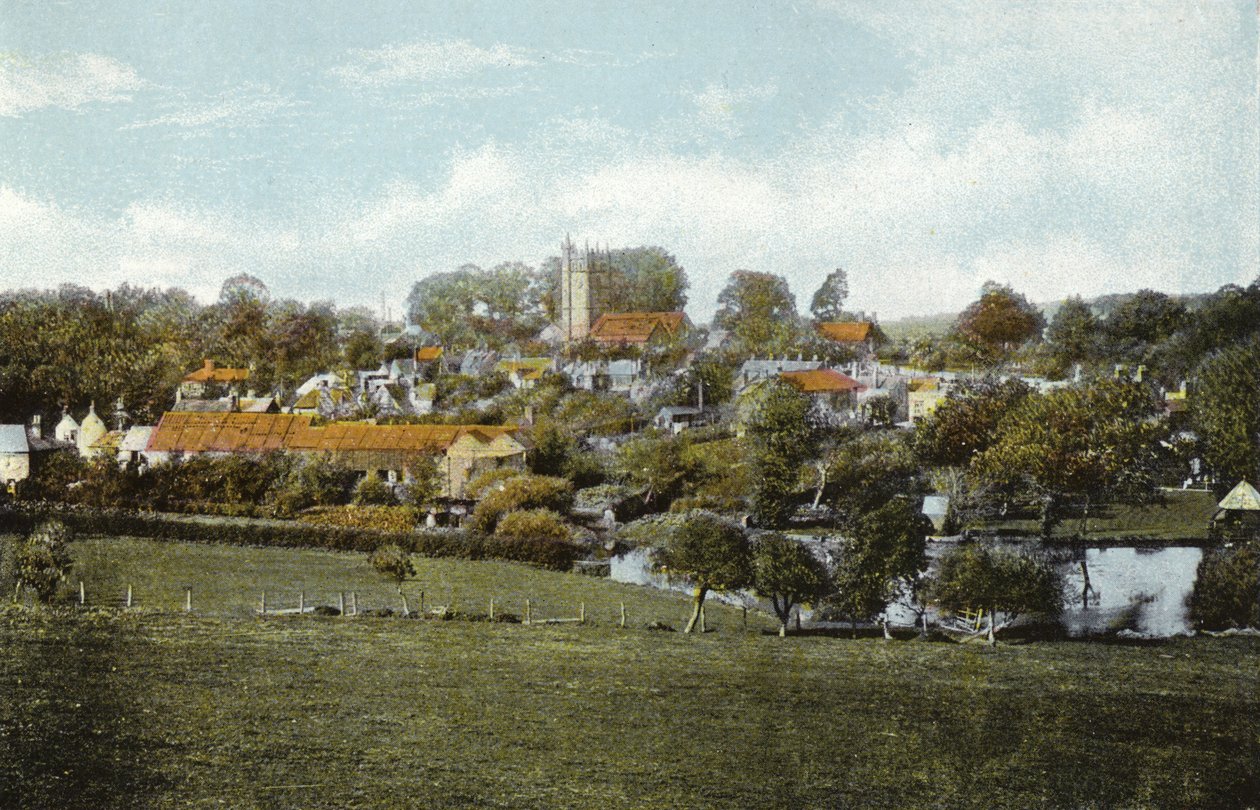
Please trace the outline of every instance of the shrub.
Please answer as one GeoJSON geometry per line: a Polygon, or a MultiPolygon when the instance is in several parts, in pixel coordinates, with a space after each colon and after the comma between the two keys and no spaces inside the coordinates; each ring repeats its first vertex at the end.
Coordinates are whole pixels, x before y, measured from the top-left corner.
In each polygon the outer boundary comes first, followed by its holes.
{"type": "Polygon", "coordinates": [[[469,482],[465,489],[466,496],[473,500],[479,500],[490,491],[496,489],[499,483],[527,474],[522,470],[512,467],[499,467],[480,473],[469,482]]]}
{"type": "Polygon", "coordinates": [[[1206,553],[1199,564],[1194,588],[1188,599],[1191,620],[1199,629],[1218,629],[1234,627],[1260,627],[1260,543],[1252,542],[1230,549],[1214,549],[1206,553]]]}
{"type": "Polygon", "coordinates": [[[393,488],[373,472],[369,472],[355,487],[353,499],[354,503],[360,505],[392,505],[397,503],[393,488]]]}
{"type": "Polygon", "coordinates": [[[38,599],[45,603],[52,603],[60,582],[64,580],[73,565],[65,544],[71,539],[71,533],[63,523],[51,521],[42,524],[18,547],[15,561],[18,581],[25,587],[33,591],[38,599]]]}
{"type": "Polygon", "coordinates": [[[413,506],[344,506],[320,507],[307,511],[298,518],[300,522],[317,525],[369,530],[387,533],[406,533],[412,531],[421,520],[421,513],[413,506]]]}
{"type": "Polygon", "coordinates": [[[369,562],[377,572],[395,581],[400,593],[402,585],[407,579],[415,576],[416,572],[408,552],[398,545],[394,544],[388,544],[379,547],[370,555],[369,562]]]}
{"type": "Polygon", "coordinates": [[[537,509],[511,512],[501,517],[495,529],[495,537],[510,539],[527,539],[565,541],[570,539],[570,530],[560,515],[548,509],[537,509]]]}
{"type": "Polygon", "coordinates": [[[546,476],[524,475],[505,480],[503,488],[491,491],[478,505],[472,514],[472,529],[490,534],[495,528],[500,518],[509,512],[532,509],[548,509],[563,515],[569,513],[573,500],[573,490],[571,482],[563,479],[546,476]]]}

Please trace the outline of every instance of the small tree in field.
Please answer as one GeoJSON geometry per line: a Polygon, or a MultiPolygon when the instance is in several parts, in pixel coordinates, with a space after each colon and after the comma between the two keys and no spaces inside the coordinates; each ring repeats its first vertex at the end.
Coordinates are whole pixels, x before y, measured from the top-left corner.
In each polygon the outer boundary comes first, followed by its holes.
{"type": "Polygon", "coordinates": [[[753,587],[759,595],[769,599],[780,622],[779,637],[785,637],[792,609],[795,605],[820,599],[831,591],[831,580],[825,564],[821,561],[802,544],[777,532],[760,536],[753,549],[753,587]]]}
{"type": "Polygon", "coordinates": [[[741,588],[749,584],[752,577],[749,543],[745,531],[739,526],[709,513],[697,512],[685,517],[681,525],[669,534],[663,546],[655,550],[654,558],[657,565],[669,574],[686,577],[693,585],[693,611],[684,632],[691,633],[701,615],[705,597],[710,590],[723,591],[741,588]]]}
{"type": "Polygon", "coordinates": [[[355,505],[392,505],[397,503],[393,488],[379,477],[375,472],[369,472],[355,487],[353,498],[355,505]]]}
{"type": "Polygon", "coordinates": [[[53,601],[58,587],[72,568],[72,562],[66,547],[72,536],[67,527],[58,522],[48,522],[41,525],[18,547],[16,557],[16,572],[19,583],[34,592],[39,601],[49,604],[53,601]]]}
{"type": "Polygon", "coordinates": [[[957,547],[940,560],[937,572],[929,587],[930,596],[940,607],[952,612],[981,608],[988,613],[987,634],[989,645],[996,645],[996,633],[1013,623],[1022,614],[1039,614],[1054,619],[1061,613],[1065,599],[1065,583],[1062,575],[1052,562],[1043,556],[980,545],[957,547]],[[999,625],[997,617],[999,613],[1004,617],[999,625]]]}
{"type": "Polygon", "coordinates": [[[403,598],[403,609],[405,615],[409,613],[406,597],[402,589],[402,585],[406,580],[415,576],[416,572],[409,554],[398,545],[388,544],[377,548],[369,558],[369,562],[377,572],[395,581],[398,593],[403,598]]]}

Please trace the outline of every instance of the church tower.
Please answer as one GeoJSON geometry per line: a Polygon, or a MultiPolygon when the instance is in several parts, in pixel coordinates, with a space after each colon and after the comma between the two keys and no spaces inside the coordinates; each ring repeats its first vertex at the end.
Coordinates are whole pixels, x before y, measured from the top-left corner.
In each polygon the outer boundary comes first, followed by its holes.
{"type": "Polygon", "coordinates": [[[561,273],[560,286],[561,297],[560,326],[566,344],[583,340],[587,337],[598,314],[597,300],[599,293],[600,268],[597,258],[588,245],[584,251],[579,252],[567,235],[561,247],[561,273]]]}

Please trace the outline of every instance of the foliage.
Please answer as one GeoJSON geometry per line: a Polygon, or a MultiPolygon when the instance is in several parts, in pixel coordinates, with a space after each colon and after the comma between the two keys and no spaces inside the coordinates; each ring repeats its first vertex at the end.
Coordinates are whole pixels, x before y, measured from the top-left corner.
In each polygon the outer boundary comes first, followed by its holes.
{"type": "Polygon", "coordinates": [[[418,510],[410,506],[396,506],[376,505],[372,506],[352,505],[343,506],[322,506],[311,509],[303,513],[298,519],[302,522],[316,525],[369,530],[387,533],[406,533],[412,531],[420,521],[421,516],[418,510]]]}
{"type": "Polygon", "coordinates": [[[368,561],[378,573],[395,581],[400,593],[403,584],[406,580],[415,576],[416,572],[410,554],[398,545],[389,544],[378,547],[370,556],[368,561]]]}
{"type": "Polygon", "coordinates": [[[813,319],[817,322],[824,322],[840,320],[844,315],[843,305],[848,296],[849,291],[847,275],[843,269],[837,268],[827,275],[822,284],[814,294],[811,300],[810,309],[813,319]]]}
{"type": "Polygon", "coordinates": [[[1054,563],[1043,555],[1006,549],[980,544],[954,547],[939,560],[936,573],[929,586],[930,598],[944,610],[955,613],[980,607],[990,614],[988,628],[991,642],[1002,628],[1011,625],[1020,615],[1035,614],[1055,620],[1062,611],[1065,599],[1065,581],[1054,563]],[[997,624],[996,613],[1004,614],[1002,624],[997,624]]]}
{"type": "Polygon", "coordinates": [[[474,347],[484,340],[497,349],[512,341],[526,340],[536,334],[545,322],[542,295],[535,270],[519,263],[503,263],[487,271],[469,263],[453,271],[432,274],[414,284],[406,300],[410,321],[437,335],[442,345],[449,347],[474,347]]]}
{"type": "Polygon", "coordinates": [[[510,512],[501,517],[495,529],[496,537],[518,540],[536,540],[558,542],[566,542],[570,540],[571,530],[560,515],[550,509],[533,509],[510,512]]]}
{"type": "Polygon", "coordinates": [[[876,509],[899,494],[914,496],[921,492],[922,486],[919,480],[919,471],[909,444],[909,438],[903,433],[890,431],[864,433],[840,442],[824,459],[823,497],[828,498],[843,521],[850,521],[865,513],[876,509]]]}
{"type": "Polygon", "coordinates": [[[472,500],[480,500],[488,492],[497,487],[499,483],[526,474],[525,472],[514,467],[498,467],[481,472],[469,482],[465,489],[466,496],[472,500]]]}
{"type": "Polygon", "coordinates": [[[357,505],[392,505],[397,503],[393,487],[387,482],[382,479],[372,470],[362,478],[355,486],[353,497],[353,502],[357,505]]]}
{"type": "Polygon", "coordinates": [[[833,573],[835,590],[828,600],[830,606],[854,622],[871,618],[883,612],[892,600],[915,589],[928,566],[926,554],[926,537],[931,529],[930,523],[915,507],[917,500],[897,496],[874,510],[860,514],[849,521],[846,527],[847,538],[841,558],[833,573]]]}
{"type": "Polygon", "coordinates": [[[862,405],[862,412],[867,423],[876,428],[891,428],[895,425],[898,408],[898,403],[892,396],[885,394],[870,396],[862,405]]]}
{"type": "Polygon", "coordinates": [[[615,473],[623,484],[642,493],[644,503],[658,509],[665,509],[676,498],[680,496],[688,485],[700,479],[703,471],[699,463],[686,451],[690,440],[683,434],[672,436],[665,434],[643,433],[619,446],[613,465],[615,473]]]}
{"type": "Polygon", "coordinates": [[[1163,426],[1151,420],[1157,408],[1149,390],[1139,384],[1123,381],[1104,381],[1085,387],[1066,387],[1041,395],[1029,395],[1001,423],[997,441],[973,459],[970,470],[982,480],[1000,487],[1020,487],[1043,501],[1047,519],[1043,522],[1043,534],[1053,528],[1052,514],[1066,495],[1084,498],[1086,528],[1090,505],[1118,498],[1139,501],[1154,496],[1157,459],[1154,449],[1164,432],[1163,426]]]}
{"type": "Polygon", "coordinates": [[[764,382],[751,396],[749,415],[745,423],[747,448],[755,482],[752,497],[752,516],[759,527],[783,527],[795,510],[802,466],[815,443],[817,424],[809,398],[787,383],[775,379],[764,382]]]}
{"type": "Polygon", "coordinates": [[[408,477],[401,489],[401,499],[405,503],[417,506],[424,506],[432,503],[439,498],[442,490],[442,478],[437,461],[433,458],[422,458],[407,469],[408,477]]]}
{"type": "Polygon", "coordinates": [[[284,517],[293,516],[305,509],[347,503],[357,480],[358,474],[327,456],[297,458],[266,496],[277,515],[284,517]]]}
{"type": "Polygon", "coordinates": [[[1111,354],[1121,356],[1136,362],[1144,359],[1151,346],[1170,338],[1184,323],[1187,315],[1185,305],[1162,292],[1143,289],[1126,299],[1108,315],[1103,325],[1111,354]]]}
{"type": "Polygon", "coordinates": [[[767,533],[758,537],[753,545],[752,560],[752,586],[759,595],[769,600],[780,622],[780,636],[785,635],[792,608],[797,604],[813,602],[827,595],[832,589],[830,576],[825,564],[809,550],[804,543],[777,533],[767,533]]]}
{"type": "Polygon", "coordinates": [[[67,545],[72,538],[70,530],[61,522],[49,521],[40,525],[18,546],[15,557],[15,566],[18,582],[25,588],[33,591],[39,601],[50,604],[55,597],[60,582],[64,581],[73,566],[67,545]]]}
{"type": "Polygon", "coordinates": [[[924,464],[958,466],[968,465],[975,455],[985,450],[997,438],[997,425],[1029,395],[1031,388],[1025,383],[1016,379],[1001,381],[990,378],[958,386],[939,404],[933,413],[916,426],[914,444],[915,454],[924,464]]]}
{"type": "Polygon", "coordinates": [[[980,298],[967,307],[959,316],[955,326],[955,332],[980,350],[981,359],[989,361],[1001,360],[1014,348],[1030,340],[1039,339],[1045,324],[1043,314],[1022,295],[1015,292],[1011,287],[990,281],[983,284],[980,298]]]}
{"type": "Polygon", "coordinates": [[[573,503],[573,484],[568,480],[548,476],[524,475],[510,478],[502,482],[502,487],[491,490],[478,504],[471,517],[471,525],[475,530],[487,533],[493,532],[501,518],[509,512],[534,509],[547,509],[563,515],[568,513],[573,503]]]}
{"type": "Polygon", "coordinates": [[[1231,548],[1208,549],[1198,566],[1194,588],[1188,600],[1191,621],[1200,629],[1223,629],[1233,627],[1247,627],[1260,628],[1260,543],[1254,541],[1231,548]]]}
{"type": "Polygon", "coordinates": [[[750,584],[752,578],[751,551],[747,535],[741,527],[710,513],[695,512],[685,516],[676,529],[665,536],[662,544],[653,549],[654,563],[669,575],[685,577],[693,586],[693,612],[684,632],[692,632],[700,614],[706,594],[711,590],[724,591],[737,589],[750,584]]]}
{"type": "Polygon", "coordinates": [[[1204,457],[1226,488],[1241,480],[1257,481],[1260,477],[1260,386],[1260,338],[1222,351],[1204,361],[1197,372],[1197,384],[1190,399],[1191,420],[1204,445],[1204,457]]]}
{"type": "Polygon", "coordinates": [[[729,330],[744,349],[761,352],[785,350],[799,330],[795,299],[785,279],[779,275],[743,270],[732,273],[725,288],[720,292],[717,300],[718,308],[713,320],[715,326],[729,330]]]}
{"type": "Polygon", "coordinates": [[[1074,363],[1088,364],[1098,359],[1102,346],[1102,324],[1091,308],[1077,295],[1064,301],[1051,320],[1046,337],[1046,346],[1052,365],[1052,376],[1063,377],[1074,363]]]}

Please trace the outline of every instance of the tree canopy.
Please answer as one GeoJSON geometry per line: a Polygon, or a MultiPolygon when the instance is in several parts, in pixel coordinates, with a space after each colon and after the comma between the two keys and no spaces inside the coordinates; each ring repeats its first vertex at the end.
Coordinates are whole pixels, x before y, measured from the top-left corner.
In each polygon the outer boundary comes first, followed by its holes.
{"type": "Polygon", "coordinates": [[[980,298],[967,307],[959,316],[955,325],[956,333],[979,349],[984,360],[1001,360],[1013,349],[1028,341],[1039,339],[1045,326],[1044,316],[1024,295],[1017,293],[1008,285],[1003,285],[990,281],[983,285],[980,298]]]}
{"type": "Polygon", "coordinates": [[[845,270],[838,268],[829,273],[811,299],[810,310],[813,319],[817,322],[824,322],[841,320],[845,314],[843,307],[849,293],[847,274],[845,270]]]}
{"type": "Polygon", "coordinates": [[[750,545],[745,531],[738,525],[707,512],[694,512],[687,515],[678,527],[667,534],[662,545],[654,550],[654,559],[657,565],[672,576],[683,576],[693,584],[693,612],[684,632],[691,632],[699,619],[705,597],[710,590],[723,591],[741,588],[750,584],[752,577],[750,545]]]}
{"type": "Polygon", "coordinates": [[[1197,384],[1190,402],[1192,424],[1203,442],[1205,459],[1221,479],[1225,489],[1241,480],[1260,481],[1260,394],[1260,338],[1226,349],[1204,360],[1197,373],[1197,384]]]}
{"type": "Polygon", "coordinates": [[[768,273],[739,270],[733,273],[718,297],[718,309],[714,317],[714,325],[730,331],[742,346],[763,353],[787,345],[800,328],[795,299],[784,277],[768,273]]]}

